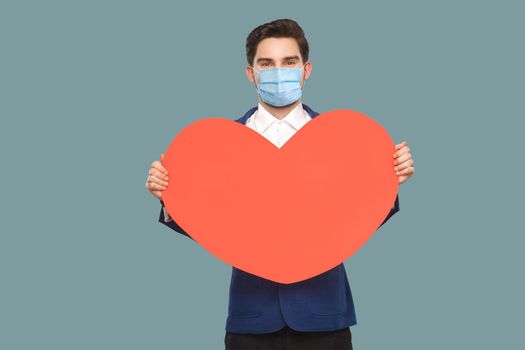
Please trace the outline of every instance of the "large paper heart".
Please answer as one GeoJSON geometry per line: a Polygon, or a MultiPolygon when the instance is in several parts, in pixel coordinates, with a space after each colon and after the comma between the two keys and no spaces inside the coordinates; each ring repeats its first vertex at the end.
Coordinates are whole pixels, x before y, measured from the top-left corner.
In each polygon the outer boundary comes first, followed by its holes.
{"type": "Polygon", "coordinates": [[[356,252],[374,233],[389,213],[397,196],[398,182],[393,165],[395,145],[385,129],[372,119],[360,113],[348,110],[334,110],[314,117],[280,148],[247,126],[226,118],[207,118],[191,123],[177,134],[166,152],[163,164],[168,169],[169,183],[162,197],[169,214],[197,243],[219,259],[242,270],[276,282],[289,283],[305,280],[335,267],[356,252]]]}

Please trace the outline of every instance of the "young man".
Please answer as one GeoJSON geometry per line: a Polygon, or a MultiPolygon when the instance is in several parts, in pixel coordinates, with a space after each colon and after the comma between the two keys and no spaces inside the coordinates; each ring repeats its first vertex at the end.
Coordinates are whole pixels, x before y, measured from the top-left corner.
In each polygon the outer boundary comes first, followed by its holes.
{"type": "MultiPolygon", "coordinates": [[[[341,264],[313,278],[290,284],[282,284],[262,278],[233,267],[231,279],[225,339],[226,350],[245,349],[352,349],[351,334],[349,327],[356,324],[356,319],[352,297],[344,265],[341,264]]],[[[261,25],[250,33],[246,42],[247,65],[246,72],[248,79],[253,82],[259,95],[258,105],[252,108],[236,121],[242,123],[256,131],[278,147],[282,147],[299,129],[319,114],[301,102],[302,89],[312,70],[312,63],[308,61],[309,47],[303,31],[294,20],[282,19],[261,25]]],[[[401,184],[414,174],[413,160],[405,141],[396,146],[393,163],[401,184]]],[[[161,199],[161,192],[167,188],[168,174],[162,165],[163,153],[160,159],[152,163],[146,185],[148,189],[156,198],[161,199]]],[[[162,202],[159,221],[178,232],[190,237],[168,214],[162,202]]],[[[397,196],[393,207],[383,223],[399,210],[399,201],[397,196]]],[[[267,212],[261,214],[261,220],[272,218],[272,208],[268,208],[267,212]]]]}

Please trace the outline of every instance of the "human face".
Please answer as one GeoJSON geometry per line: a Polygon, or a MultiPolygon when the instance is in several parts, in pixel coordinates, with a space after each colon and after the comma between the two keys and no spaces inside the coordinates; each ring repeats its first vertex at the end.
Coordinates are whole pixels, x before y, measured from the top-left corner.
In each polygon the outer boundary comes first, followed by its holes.
{"type": "Polygon", "coordinates": [[[263,40],[258,44],[253,64],[253,67],[249,65],[246,66],[246,73],[249,80],[257,85],[258,83],[258,78],[257,74],[254,70],[258,70],[276,68],[300,68],[304,66],[304,72],[301,78],[301,87],[304,87],[304,81],[308,79],[311,71],[311,64],[309,61],[303,63],[299,47],[296,40],[293,38],[268,38],[263,40]]]}

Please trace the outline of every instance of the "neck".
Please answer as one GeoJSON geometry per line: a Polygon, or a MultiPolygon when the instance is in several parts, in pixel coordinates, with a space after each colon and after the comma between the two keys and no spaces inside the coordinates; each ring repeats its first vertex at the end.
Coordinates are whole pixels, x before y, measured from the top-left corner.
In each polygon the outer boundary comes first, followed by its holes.
{"type": "Polygon", "coordinates": [[[267,104],[261,99],[259,99],[259,101],[264,108],[272,115],[276,118],[280,120],[282,119],[299,104],[301,103],[301,99],[300,99],[296,101],[292,104],[287,106],[279,107],[272,106],[267,104]]]}

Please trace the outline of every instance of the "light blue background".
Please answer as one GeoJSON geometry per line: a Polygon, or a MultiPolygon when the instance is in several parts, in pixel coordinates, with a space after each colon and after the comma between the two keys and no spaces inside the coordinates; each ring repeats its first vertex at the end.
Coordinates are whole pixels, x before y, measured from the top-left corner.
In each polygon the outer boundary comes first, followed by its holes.
{"type": "Polygon", "coordinates": [[[399,188],[400,210],[359,252],[345,262],[357,312],[358,324],[352,328],[355,349],[517,349],[523,345],[523,206],[524,31],[522,2],[518,1],[407,1],[277,2],[86,1],[2,1],[0,7],[0,150],[1,154],[0,293],[0,349],[222,349],[231,268],[183,236],[157,222],[160,206],[144,187],[149,166],[185,125],[205,117],[238,118],[258,101],[256,92],[245,76],[245,38],[258,25],[279,18],[295,18],[304,29],[311,47],[312,75],[305,88],[303,101],[319,113],[337,108],[354,109],[370,115],[387,128],[396,143],[407,140],[416,164],[415,176],[399,188]]]}

